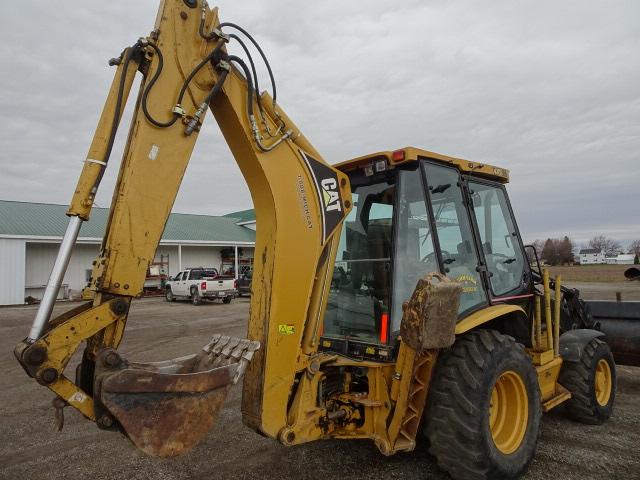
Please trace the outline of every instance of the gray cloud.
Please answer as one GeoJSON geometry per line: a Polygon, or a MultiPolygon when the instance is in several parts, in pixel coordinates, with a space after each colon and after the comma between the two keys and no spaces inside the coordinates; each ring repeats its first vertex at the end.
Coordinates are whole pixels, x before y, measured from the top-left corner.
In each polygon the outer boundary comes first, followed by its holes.
{"type": "MultiPolygon", "coordinates": [[[[513,179],[509,189],[523,235],[528,239],[568,234],[580,242],[600,232],[624,241],[640,237],[640,211],[634,195],[640,184],[640,31],[637,26],[640,4],[634,1],[603,2],[499,1],[487,3],[460,1],[351,2],[247,1],[219,1],[222,20],[236,21],[254,33],[266,50],[278,79],[280,103],[330,163],[378,150],[388,150],[408,145],[510,168],[513,179]]],[[[75,1],[6,3],[0,5],[1,118],[0,143],[0,199],[68,203],[114,71],[105,62],[152,28],[157,1],[131,1],[87,2],[75,1]]],[[[250,207],[250,194],[212,118],[202,132],[175,206],[174,211],[217,214],[250,207]]],[[[98,198],[99,205],[108,207],[116,173],[112,164],[98,198]]]]}

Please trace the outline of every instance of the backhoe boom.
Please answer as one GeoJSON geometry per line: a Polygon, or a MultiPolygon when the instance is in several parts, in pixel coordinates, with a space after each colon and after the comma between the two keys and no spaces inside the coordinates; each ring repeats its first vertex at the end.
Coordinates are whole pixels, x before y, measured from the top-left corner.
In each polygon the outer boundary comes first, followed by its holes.
{"type": "MultiPolygon", "coordinates": [[[[130,300],[142,294],[145,274],[153,258],[207,111],[211,110],[247,182],[255,207],[257,225],[253,286],[248,337],[263,348],[250,350],[254,357],[247,370],[243,400],[244,422],[274,438],[287,423],[287,400],[301,361],[299,350],[303,341],[307,357],[317,350],[318,334],[335,254],[335,237],[351,203],[347,177],[329,166],[268,94],[257,95],[253,74],[242,59],[226,53],[227,27],[219,22],[217,9],[211,10],[203,3],[163,0],[152,34],[126,49],[114,62],[118,68],[68,211],[70,219],[68,237],[60,251],[58,262],[29,337],[16,348],[16,355],[30,374],[90,418],[104,418],[102,425],[114,425],[113,416],[128,431],[125,417],[106,405],[110,402],[96,397],[119,375],[122,396],[140,382],[148,368],[122,361],[95,363],[98,356],[104,360],[104,350],[117,348],[124,332],[130,300]],[[143,76],[115,189],[104,240],[92,272],[90,288],[95,291],[95,301],[80,314],[49,320],[54,300],[82,221],[88,221],[100,181],[108,164],[116,130],[137,70],[143,76]],[[88,342],[76,384],[62,375],[67,361],[82,341],[88,342]],[[56,344],[57,332],[67,327],[74,331],[74,340],[56,344]],[[64,358],[56,363],[52,361],[53,351],[64,350],[64,358]],[[285,299],[272,293],[286,290],[290,293],[285,299]],[[81,316],[84,329],[75,328],[81,316]],[[264,404],[271,405],[266,416],[264,404]],[[127,376],[118,372],[127,367],[127,376]]],[[[163,455],[178,453],[182,448],[158,450],[163,455]]],[[[202,369],[191,364],[192,375],[202,375],[202,369]]]]}

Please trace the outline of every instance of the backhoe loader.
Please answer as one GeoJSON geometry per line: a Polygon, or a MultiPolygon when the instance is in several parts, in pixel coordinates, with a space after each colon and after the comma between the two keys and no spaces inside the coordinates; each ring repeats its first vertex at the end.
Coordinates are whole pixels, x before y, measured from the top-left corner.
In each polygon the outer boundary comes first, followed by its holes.
{"type": "Polygon", "coordinates": [[[323,439],[371,439],[384,456],[427,446],[445,471],[457,479],[514,478],[525,472],[535,453],[541,414],[564,403],[573,419],[599,425],[611,416],[616,390],[615,362],[601,332],[589,328],[562,329],[564,317],[582,315],[578,296],[544,271],[530,266],[505,189],[510,173],[505,169],[410,147],[370,154],[330,166],[277,103],[276,84],[266,56],[252,35],[237,24],[225,22],[202,0],[162,0],[153,31],[111,61],[116,73],[68,211],[69,224],[29,336],[15,347],[15,355],[29,376],[55,393],[54,407],[61,427],[63,407],[72,406],[103,429],[123,432],[142,452],[163,458],[177,455],[197,444],[211,429],[229,388],[243,377],[242,415],[246,426],[287,446],[323,439]],[[217,332],[198,353],[160,363],[137,363],[118,354],[132,300],[142,294],[146,272],[156,250],[201,127],[210,109],[249,187],[255,207],[257,228],[247,340],[217,332]],[[89,221],[95,197],[109,159],[126,102],[138,71],[142,79],[113,197],[105,236],[91,275],[92,300],[52,319],[52,308],[82,222],[89,221]],[[272,93],[261,93],[255,60],[265,63],[272,93]],[[73,379],[65,370],[74,352],[84,344],[84,354],[73,379]],[[239,46],[244,55],[229,54],[228,45],[239,46]]]}

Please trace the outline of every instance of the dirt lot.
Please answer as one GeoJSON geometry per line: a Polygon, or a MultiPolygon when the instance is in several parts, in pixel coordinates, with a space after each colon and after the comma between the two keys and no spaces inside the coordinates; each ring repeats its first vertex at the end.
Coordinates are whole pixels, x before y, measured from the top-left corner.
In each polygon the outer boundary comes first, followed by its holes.
{"type": "MultiPolygon", "coordinates": [[[[233,388],[216,426],[203,443],[185,456],[171,460],[159,460],[146,457],[139,453],[119,434],[102,431],[70,409],[66,409],[66,427],[60,434],[54,429],[51,393],[27,377],[15,361],[12,352],[14,344],[25,336],[37,308],[33,307],[0,308],[0,367],[4,373],[0,397],[0,479],[175,479],[206,478],[242,479],[247,478],[362,479],[417,478],[447,479],[427,453],[423,443],[412,453],[386,458],[379,453],[370,441],[352,442],[328,441],[287,448],[254,433],[242,425],[239,407],[241,391],[238,387],[233,388]]],[[[526,479],[640,479],[640,368],[619,367],[617,406],[613,418],[603,426],[584,426],[568,420],[561,410],[544,416],[537,454],[526,479]]],[[[230,305],[212,304],[195,307],[187,303],[166,304],[162,299],[146,299],[135,302],[130,316],[128,331],[120,351],[131,359],[159,360],[194,352],[215,332],[244,335],[249,301],[240,298],[230,305]]],[[[71,307],[65,304],[56,306],[57,313],[71,307]]]]}

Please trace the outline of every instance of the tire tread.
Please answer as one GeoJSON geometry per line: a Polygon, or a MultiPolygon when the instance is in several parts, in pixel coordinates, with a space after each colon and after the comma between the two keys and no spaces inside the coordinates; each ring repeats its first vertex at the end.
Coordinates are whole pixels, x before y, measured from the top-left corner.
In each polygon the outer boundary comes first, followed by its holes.
{"type": "Polygon", "coordinates": [[[482,480],[490,478],[500,478],[493,469],[482,447],[483,433],[474,420],[481,415],[477,401],[477,392],[482,383],[485,368],[490,357],[499,349],[515,349],[528,358],[521,345],[517,344],[513,338],[491,330],[477,330],[457,339],[449,351],[443,353],[436,370],[430,392],[429,407],[425,413],[426,417],[425,433],[429,440],[429,452],[436,457],[438,465],[457,479],[482,480]]]}

